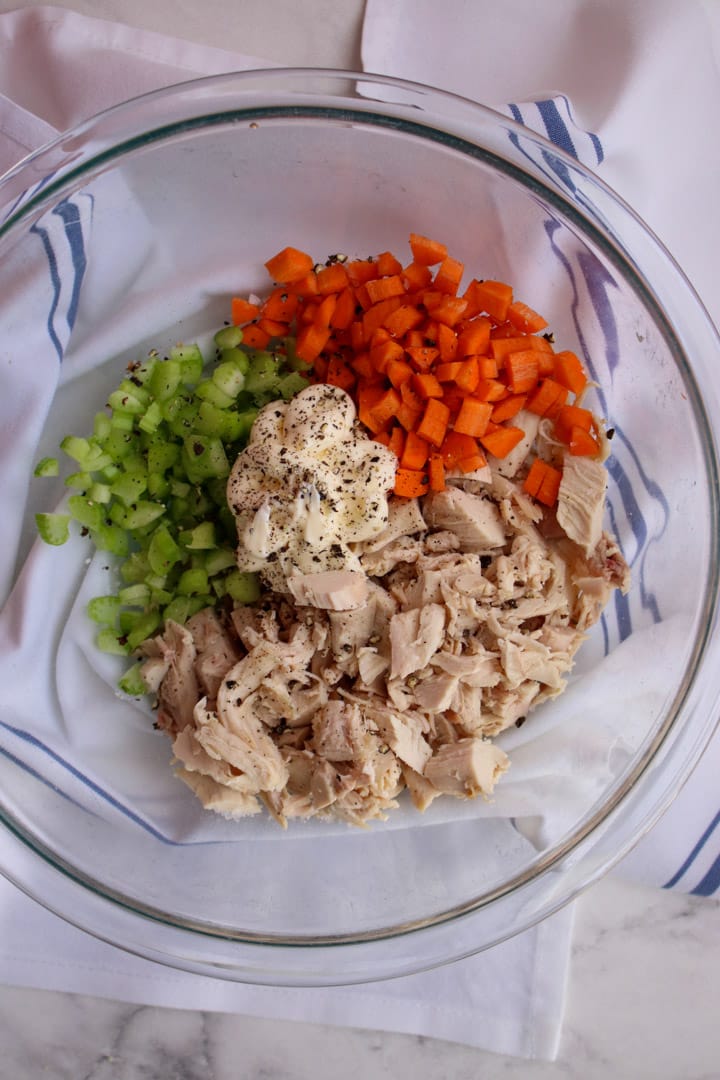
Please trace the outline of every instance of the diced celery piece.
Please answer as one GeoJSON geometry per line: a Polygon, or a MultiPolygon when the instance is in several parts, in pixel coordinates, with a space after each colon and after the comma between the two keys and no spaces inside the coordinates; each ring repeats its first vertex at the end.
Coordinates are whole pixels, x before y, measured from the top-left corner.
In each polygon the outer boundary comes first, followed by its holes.
{"type": "Polygon", "coordinates": [[[309,385],[309,380],[304,376],[297,372],[292,372],[280,378],[279,385],[279,391],[284,400],[289,400],[297,393],[309,385]]]}
{"type": "Polygon", "coordinates": [[[87,605],[87,613],[91,620],[103,626],[113,626],[116,622],[120,611],[121,603],[119,597],[112,595],[104,595],[92,598],[87,605]]]}
{"type": "Polygon", "coordinates": [[[181,538],[184,546],[192,550],[210,550],[216,548],[217,544],[216,540],[214,523],[211,521],[205,521],[196,526],[192,529],[186,531],[181,534],[181,538]]]}
{"type": "Polygon", "coordinates": [[[249,437],[251,430],[259,410],[256,408],[250,408],[238,413],[238,418],[240,433],[237,441],[246,441],[249,437]]]}
{"type": "Polygon", "coordinates": [[[46,456],[39,461],[35,467],[34,472],[34,477],[54,477],[59,475],[59,463],[57,459],[53,457],[46,456]]]}
{"type": "Polygon", "coordinates": [[[133,450],[136,444],[136,440],[130,431],[125,431],[117,427],[113,427],[105,442],[105,448],[115,464],[128,456],[133,450]]]}
{"type": "MultiPolygon", "coordinates": [[[[111,430],[119,430],[125,432],[131,432],[134,430],[135,422],[134,416],[130,415],[129,413],[113,412],[110,418],[110,426],[111,430]]],[[[106,445],[109,433],[105,440],[106,445]]]]}
{"type": "Polygon", "coordinates": [[[144,414],[140,419],[137,426],[144,432],[155,433],[160,425],[163,419],[159,403],[153,400],[147,408],[144,414]]]}
{"type": "Polygon", "coordinates": [[[82,466],[89,454],[90,446],[88,439],[72,435],[68,435],[61,440],[60,449],[66,454],[82,466]]]}
{"type": "Polygon", "coordinates": [[[137,583],[125,587],[120,590],[118,594],[118,599],[119,603],[125,606],[145,606],[150,600],[150,589],[146,583],[137,583]]]}
{"type": "Polygon", "coordinates": [[[118,686],[121,691],[129,696],[136,697],[141,697],[148,693],[148,690],[141,673],[143,664],[139,663],[135,663],[118,681],[118,686]]]}
{"type": "Polygon", "coordinates": [[[184,571],[180,578],[177,587],[177,593],[180,595],[190,596],[200,594],[207,593],[209,586],[207,572],[201,568],[197,568],[184,571]]]}
{"type": "Polygon", "coordinates": [[[237,326],[227,326],[216,332],[214,336],[214,343],[218,349],[223,350],[234,348],[241,344],[243,337],[243,333],[241,328],[237,326]]]}
{"type": "Polygon", "coordinates": [[[146,460],[137,443],[134,448],[123,460],[123,470],[125,474],[146,477],[147,473],[147,465],[146,460]]]}
{"type": "Polygon", "coordinates": [[[151,589],[164,589],[167,583],[167,575],[159,574],[149,573],[146,579],[146,582],[151,589]]]}
{"type": "Polygon", "coordinates": [[[200,483],[204,480],[216,476],[228,476],[230,469],[222,441],[217,437],[196,435],[184,439],[182,459],[189,480],[193,483],[200,483]]]}
{"type": "Polygon", "coordinates": [[[173,436],[177,438],[183,438],[193,430],[199,410],[199,403],[194,401],[186,404],[181,408],[173,419],[168,421],[168,425],[173,436]]]}
{"type": "Polygon", "coordinates": [[[57,513],[36,513],[35,518],[39,536],[45,543],[55,546],[59,546],[65,543],[69,537],[70,515],[57,513]]]}
{"type": "Polygon", "coordinates": [[[91,475],[84,471],[79,471],[68,475],[64,481],[65,486],[80,491],[87,491],[93,482],[91,475]]]}
{"type": "Polygon", "coordinates": [[[163,612],[163,617],[166,622],[170,620],[182,624],[196,612],[209,605],[208,597],[204,596],[200,597],[178,596],[167,605],[163,612]]]}
{"type": "Polygon", "coordinates": [[[110,485],[98,482],[93,482],[87,490],[87,496],[89,500],[96,503],[105,504],[109,503],[112,497],[110,485]]]}
{"type": "Polygon", "coordinates": [[[154,606],[163,607],[172,601],[174,594],[169,590],[158,588],[152,588],[150,591],[150,601],[154,606]]]}
{"type": "Polygon", "coordinates": [[[170,350],[170,359],[180,362],[182,371],[181,380],[187,385],[194,385],[200,379],[204,365],[202,354],[197,344],[184,345],[179,343],[170,350]]]}
{"type": "Polygon", "coordinates": [[[99,412],[95,415],[93,427],[93,435],[101,444],[107,437],[111,430],[111,418],[106,412],[99,412]]]}
{"type": "Polygon", "coordinates": [[[194,430],[200,434],[211,435],[224,436],[224,431],[226,424],[226,417],[230,415],[229,410],[220,408],[207,401],[202,401],[199,407],[198,414],[194,426],[194,430]]]}
{"type": "Polygon", "coordinates": [[[118,477],[111,486],[111,491],[112,495],[121,501],[126,507],[130,507],[137,502],[140,497],[147,489],[147,478],[139,473],[133,472],[129,474],[126,473],[118,477]]]}
{"type": "Polygon", "coordinates": [[[120,634],[109,628],[105,628],[100,630],[96,638],[96,642],[99,649],[103,652],[118,655],[127,655],[131,650],[124,635],[120,634]]]}
{"type": "Polygon", "coordinates": [[[167,472],[180,458],[180,447],[176,444],[168,441],[160,436],[150,442],[147,448],[147,469],[150,474],[161,474],[167,472]]]}
{"type": "Polygon", "coordinates": [[[229,408],[233,403],[234,399],[234,395],[227,393],[214,382],[210,379],[205,379],[199,383],[195,390],[196,397],[202,400],[206,400],[220,408],[229,408]]]}
{"type": "Polygon", "coordinates": [[[82,526],[90,530],[96,530],[102,525],[105,515],[105,510],[102,504],[96,503],[81,495],[73,495],[68,498],[68,506],[74,519],[82,526]]]}
{"type": "Polygon", "coordinates": [[[139,500],[131,507],[124,507],[117,503],[113,504],[110,510],[110,518],[116,524],[127,530],[141,528],[156,520],[165,513],[165,507],[161,504],[145,500],[139,500]]]}
{"type": "Polygon", "coordinates": [[[260,595],[259,577],[253,573],[235,570],[225,575],[224,582],[227,593],[238,603],[249,604],[259,599],[260,595]]]}
{"type": "Polygon", "coordinates": [[[191,486],[186,482],[174,478],[170,480],[170,494],[175,497],[180,498],[184,498],[191,492],[191,486]]]}
{"type": "Polygon", "coordinates": [[[135,551],[130,554],[120,568],[120,577],[128,584],[143,583],[150,572],[149,560],[146,553],[135,551]]]}
{"type": "Polygon", "coordinates": [[[156,353],[153,350],[142,362],[132,365],[132,379],[135,383],[139,382],[145,385],[151,376],[155,367],[160,361],[156,353]]]}
{"type": "Polygon", "coordinates": [[[212,382],[233,400],[243,388],[245,381],[245,374],[231,361],[226,361],[219,364],[212,373],[212,382]]]}
{"type": "Polygon", "coordinates": [[[246,377],[245,389],[254,395],[277,390],[279,385],[278,368],[278,362],[272,354],[264,352],[258,352],[251,359],[250,368],[246,377]]]}
{"type": "Polygon", "coordinates": [[[144,414],[147,404],[146,400],[138,395],[136,390],[127,390],[119,389],[112,392],[108,398],[108,405],[112,408],[114,413],[124,414],[134,416],[144,414]]]}
{"type": "Polygon", "coordinates": [[[148,494],[154,499],[164,500],[170,493],[170,484],[168,480],[165,476],[155,473],[148,475],[147,488],[148,494]]]}
{"type": "Polygon", "coordinates": [[[131,651],[136,648],[156,631],[160,624],[161,618],[159,611],[149,611],[141,615],[136,622],[133,628],[127,635],[127,641],[131,651]]]}
{"type": "Polygon", "coordinates": [[[222,571],[230,568],[235,565],[235,554],[231,550],[225,549],[217,549],[208,552],[205,558],[205,569],[209,577],[213,577],[222,571]]]}
{"type": "Polygon", "coordinates": [[[148,388],[156,400],[163,402],[172,398],[182,381],[183,367],[179,360],[168,359],[156,363],[147,384],[148,388]]]}
{"type": "Polygon", "coordinates": [[[220,363],[232,362],[243,374],[247,374],[250,368],[250,359],[247,351],[240,348],[227,348],[222,350],[219,357],[220,363]]]}
{"type": "Polygon", "coordinates": [[[166,525],[161,525],[154,532],[147,551],[148,561],[151,569],[155,574],[164,575],[182,558],[182,551],[171,535],[166,525]]]}
{"type": "Polygon", "coordinates": [[[106,551],[121,558],[127,557],[129,550],[129,539],[125,530],[115,524],[105,522],[89,532],[93,543],[98,550],[106,551]]]}

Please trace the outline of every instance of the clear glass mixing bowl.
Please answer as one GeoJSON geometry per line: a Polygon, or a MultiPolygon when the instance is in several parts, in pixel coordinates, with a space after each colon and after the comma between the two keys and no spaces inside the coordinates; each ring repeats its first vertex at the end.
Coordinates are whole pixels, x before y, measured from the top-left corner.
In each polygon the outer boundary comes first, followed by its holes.
{"type": "Polygon", "coordinates": [[[279,70],[209,78],[137,99],[90,120],[24,161],[0,181],[0,355],[5,380],[0,410],[4,481],[0,670],[5,686],[0,716],[0,863],[7,876],[52,911],[104,940],[169,965],[231,979],[288,985],[359,982],[418,971],[482,950],[546,917],[608,869],[657,818],[688,775],[715,725],[720,687],[718,624],[718,335],[674,261],[627,206],[592,174],[541,138],[489,109],[427,88],[353,73],[279,70]],[[582,354],[598,382],[594,405],[614,426],[608,518],[633,569],[633,591],[610,607],[581,653],[569,692],[507,738],[514,766],[492,805],[433,806],[422,818],[408,811],[364,831],[308,824],[289,829],[202,820],[192,795],[170,777],[170,743],[152,731],[150,712],[120,699],[75,614],[89,575],[83,545],[49,551],[34,544],[33,515],[63,490],[32,478],[33,464],[67,432],[86,431],[127,360],[214,329],[227,317],[229,296],[264,289],[263,261],[287,243],[324,257],[405,249],[412,230],[442,239],[473,275],[503,279],[549,319],[557,340],[582,354]]]}

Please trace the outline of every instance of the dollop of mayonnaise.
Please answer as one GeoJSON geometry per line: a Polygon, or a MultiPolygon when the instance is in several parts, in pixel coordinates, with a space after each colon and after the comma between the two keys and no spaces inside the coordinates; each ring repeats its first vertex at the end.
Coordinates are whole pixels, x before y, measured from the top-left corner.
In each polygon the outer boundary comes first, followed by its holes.
{"type": "Polygon", "coordinates": [[[338,387],[322,384],[306,387],[289,402],[273,402],[262,409],[255,420],[247,446],[237,457],[228,480],[227,498],[238,528],[237,564],[240,570],[258,572],[270,589],[287,593],[287,577],[331,570],[360,571],[359,559],[349,545],[376,537],[388,522],[388,496],[394,484],[397,459],[393,452],[368,437],[357,422],[355,406],[349,395],[338,387]]]}

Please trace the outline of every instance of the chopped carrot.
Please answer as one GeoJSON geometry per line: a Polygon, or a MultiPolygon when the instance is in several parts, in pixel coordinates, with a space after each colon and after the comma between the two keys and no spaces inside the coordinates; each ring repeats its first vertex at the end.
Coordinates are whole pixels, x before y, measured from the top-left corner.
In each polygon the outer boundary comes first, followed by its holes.
{"type": "Polygon", "coordinates": [[[554,368],[553,373],[556,380],[578,397],[586,387],[587,379],[581,362],[575,353],[568,351],[562,351],[554,355],[554,368]]]}
{"type": "Polygon", "coordinates": [[[373,259],[367,260],[355,260],[345,264],[345,268],[352,286],[358,286],[366,283],[370,280],[376,279],[379,275],[377,264],[373,259]]]}
{"type": "Polygon", "coordinates": [[[540,416],[546,416],[552,418],[556,417],[567,401],[568,391],[566,387],[550,378],[544,378],[528,398],[526,407],[528,411],[540,416]]]}
{"type": "Polygon", "coordinates": [[[413,377],[414,373],[412,367],[402,359],[392,359],[387,365],[385,369],[388,378],[393,386],[397,388],[413,377]]]}
{"type": "Polygon", "coordinates": [[[445,469],[442,457],[439,452],[433,452],[429,454],[428,465],[428,475],[430,490],[436,492],[444,491],[446,487],[445,476],[445,469]]]}
{"type": "Polygon", "coordinates": [[[402,272],[402,264],[391,252],[387,251],[378,255],[376,259],[377,274],[381,277],[399,274],[402,272]]]}
{"type": "Polygon", "coordinates": [[[430,447],[427,442],[412,431],[407,433],[404,449],[400,462],[402,468],[419,470],[423,468],[427,462],[430,451],[430,447]]]}
{"type": "Polygon", "coordinates": [[[391,430],[389,437],[388,446],[395,454],[399,460],[402,456],[404,451],[406,435],[402,427],[395,425],[391,430]]]}
{"type": "Polygon", "coordinates": [[[430,266],[440,263],[447,257],[447,249],[445,245],[421,235],[411,233],[409,240],[414,262],[421,265],[430,266]]]}
{"type": "Polygon", "coordinates": [[[485,401],[470,397],[466,397],[463,401],[453,426],[456,432],[478,438],[484,435],[494,407],[485,401]]]}
{"type": "MultiPolygon", "coordinates": [[[[413,365],[416,370],[422,372],[427,372],[432,368],[439,354],[439,350],[431,346],[406,346],[405,350],[410,358],[413,365]]],[[[406,336],[409,338],[412,332],[406,336]]]]}
{"type": "Polygon", "coordinates": [[[412,377],[412,385],[421,399],[426,400],[430,398],[443,398],[444,392],[442,385],[436,376],[431,373],[415,373],[412,377]]]}
{"type": "Polygon", "coordinates": [[[313,269],[311,271],[296,281],[286,283],[286,287],[287,291],[304,298],[315,296],[318,294],[317,281],[317,275],[313,269]]]}
{"type": "Polygon", "coordinates": [[[492,421],[498,423],[514,418],[525,406],[527,399],[527,394],[516,394],[509,396],[495,404],[492,408],[492,421]]]}
{"type": "Polygon", "coordinates": [[[331,293],[338,293],[348,285],[349,279],[347,271],[341,263],[332,263],[317,271],[317,278],[318,292],[322,295],[327,295],[331,293]]]}
{"type": "Polygon", "coordinates": [[[509,388],[515,393],[528,392],[534,388],[538,380],[538,364],[537,355],[532,349],[521,352],[514,352],[505,357],[504,366],[509,388]]]}
{"type": "Polygon", "coordinates": [[[571,427],[568,443],[571,454],[575,456],[595,456],[599,454],[600,447],[592,433],[577,425],[571,427]]]}
{"type": "Polygon", "coordinates": [[[418,309],[410,305],[401,305],[394,310],[384,319],[382,324],[395,338],[400,338],[409,330],[419,325],[423,320],[423,315],[418,309]]]}
{"type": "Polygon", "coordinates": [[[480,440],[485,449],[496,458],[504,458],[525,437],[522,429],[512,426],[500,426],[497,430],[486,433],[480,440]]]}
{"type": "Polygon", "coordinates": [[[402,275],[409,290],[417,290],[425,288],[429,285],[432,280],[432,273],[429,266],[414,262],[410,262],[402,271],[402,275]]]}
{"type": "Polygon", "coordinates": [[[258,328],[268,334],[268,339],[286,336],[288,330],[288,323],[276,321],[269,318],[261,317],[256,324],[258,328]]]}
{"type": "Polygon", "coordinates": [[[507,394],[507,388],[501,381],[493,379],[480,379],[474,393],[475,396],[482,400],[494,402],[503,399],[507,394]]]}
{"type": "Polygon", "coordinates": [[[483,356],[477,358],[478,364],[479,378],[484,379],[496,379],[498,374],[498,368],[497,363],[492,357],[481,357],[483,356]]]}
{"type": "Polygon", "coordinates": [[[262,317],[289,324],[295,315],[298,304],[298,296],[280,287],[272,291],[262,306],[262,317]]]}
{"type": "Polygon", "coordinates": [[[313,305],[313,323],[317,326],[323,328],[329,328],[331,321],[337,302],[337,294],[331,293],[324,296],[320,302],[313,305]]]}
{"type": "Polygon", "coordinates": [[[330,384],[339,387],[351,394],[356,384],[356,375],[346,362],[340,356],[334,356],[330,360],[326,377],[326,381],[330,384]]]}
{"type": "Polygon", "coordinates": [[[466,301],[462,298],[453,296],[443,295],[439,303],[432,305],[432,314],[434,321],[452,328],[462,317],[466,309],[467,305],[466,301]]]}
{"type": "Polygon", "coordinates": [[[402,279],[398,274],[393,276],[381,277],[367,282],[366,287],[369,296],[373,304],[392,297],[405,295],[405,286],[402,279]]]}
{"type": "MultiPolygon", "coordinates": [[[[404,351],[402,347],[398,342],[389,339],[370,347],[369,353],[371,361],[380,372],[384,372],[389,375],[389,365],[393,362],[404,363],[404,351]]],[[[395,385],[394,381],[391,377],[391,381],[395,385]]],[[[412,368],[409,373],[412,374],[412,368]]]]}
{"type": "Polygon", "coordinates": [[[479,369],[477,360],[474,356],[470,356],[459,362],[461,363],[457,374],[454,380],[459,389],[466,393],[471,394],[475,392],[480,380],[479,369]]]}
{"type": "Polygon", "coordinates": [[[491,280],[480,281],[475,278],[467,288],[469,302],[479,306],[479,310],[485,312],[499,324],[506,320],[508,310],[513,298],[513,291],[510,286],[502,282],[491,280]]]}
{"type": "Polygon", "coordinates": [[[265,349],[270,339],[270,335],[255,324],[251,324],[243,328],[243,344],[253,348],[265,349]]]}
{"type": "Polygon", "coordinates": [[[330,338],[330,326],[319,326],[311,323],[301,327],[296,336],[295,347],[296,355],[307,363],[312,364],[320,354],[330,338]]]}
{"type": "Polygon", "coordinates": [[[547,506],[553,506],[557,500],[559,490],[562,478],[562,472],[548,463],[538,458],[533,463],[523,484],[523,490],[547,506]]]}
{"type": "Polygon", "coordinates": [[[363,331],[365,336],[365,340],[369,341],[373,333],[378,327],[385,326],[385,321],[387,317],[401,307],[402,301],[399,296],[390,297],[371,306],[362,316],[363,331]]]}
{"type": "Polygon", "coordinates": [[[422,415],[423,411],[422,407],[416,408],[410,403],[403,400],[397,412],[396,417],[401,426],[408,432],[415,429],[422,415]]]}
{"type": "Polygon", "coordinates": [[[451,327],[438,322],[436,332],[436,343],[439,350],[439,358],[442,363],[452,362],[455,358],[457,353],[457,336],[451,327]]]}
{"type": "Polygon", "coordinates": [[[412,470],[404,468],[399,468],[396,473],[394,488],[394,493],[398,496],[408,498],[417,498],[427,494],[429,486],[428,477],[426,472],[418,470],[412,470]]]}
{"type": "Polygon", "coordinates": [[[587,409],[573,405],[565,405],[560,409],[555,421],[554,428],[556,436],[563,442],[569,444],[572,428],[577,426],[588,433],[592,431],[594,424],[593,414],[587,409]]]}
{"type": "Polygon", "coordinates": [[[417,434],[438,449],[441,446],[445,437],[450,417],[450,410],[443,402],[435,398],[428,398],[421,420],[417,427],[417,434]]]}
{"type": "Polygon", "coordinates": [[[462,362],[458,360],[447,363],[439,364],[435,369],[435,374],[439,381],[444,382],[453,382],[460,371],[462,362]]]}
{"type": "Polygon", "coordinates": [[[334,329],[343,330],[347,330],[350,326],[355,315],[355,299],[351,287],[347,286],[338,294],[336,305],[330,320],[330,324],[334,329]]]}
{"type": "Polygon", "coordinates": [[[433,283],[434,289],[449,295],[456,296],[464,271],[464,264],[450,256],[446,256],[441,263],[436,273],[433,283]]]}
{"type": "Polygon", "coordinates": [[[270,259],[264,264],[272,280],[278,283],[286,283],[298,281],[307,275],[313,268],[314,264],[310,255],[292,247],[286,247],[270,259]]]}
{"type": "Polygon", "coordinates": [[[479,317],[470,321],[462,330],[458,336],[457,345],[457,351],[460,356],[475,355],[480,355],[485,353],[489,347],[491,323],[487,318],[479,317]]]}
{"type": "Polygon", "coordinates": [[[540,315],[523,302],[515,301],[508,306],[506,318],[515,328],[527,334],[533,334],[545,329],[548,325],[547,321],[540,315]]]}
{"type": "Polygon", "coordinates": [[[518,336],[515,330],[513,336],[503,337],[492,337],[490,344],[490,349],[493,357],[500,363],[510,353],[530,350],[553,353],[552,347],[541,337],[535,337],[531,335],[523,336],[518,336]]]}
{"type": "Polygon", "coordinates": [[[260,311],[259,306],[239,297],[233,297],[231,301],[231,320],[234,325],[242,325],[252,321],[258,317],[260,311]]]}
{"type": "Polygon", "coordinates": [[[485,456],[480,449],[475,438],[452,430],[446,436],[440,449],[440,453],[446,468],[452,469],[459,468],[465,473],[474,471],[484,467],[487,463],[485,456]]]}

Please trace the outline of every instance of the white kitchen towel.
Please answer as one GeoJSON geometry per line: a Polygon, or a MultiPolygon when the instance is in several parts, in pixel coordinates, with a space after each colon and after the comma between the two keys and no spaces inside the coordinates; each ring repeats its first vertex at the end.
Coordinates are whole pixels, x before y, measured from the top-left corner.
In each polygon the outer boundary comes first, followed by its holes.
{"type": "MultiPolygon", "coordinates": [[[[562,1016],[573,909],[568,909],[493,950],[438,971],[377,984],[326,990],[301,990],[246,986],[171,970],[127,954],[70,927],[0,879],[0,980],[11,984],[94,994],[140,1003],[213,1010],[415,1033],[454,1040],[502,1053],[550,1059],[556,1054],[562,1016]]],[[[268,65],[257,59],[224,53],[52,8],[37,8],[0,16],[0,170],[51,136],[55,127],[65,128],[103,107],[149,89],[198,75],[268,65]]],[[[39,234],[50,260],[61,252],[70,271],[69,286],[53,293],[48,330],[55,352],[62,352],[73,325],[73,283],[83,276],[80,240],[86,207],[72,199],[57,216],[43,223],[39,234]]],[[[30,428],[38,403],[27,400],[19,429],[30,428]]]]}
{"type": "MultiPolygon", "coordinates": [[[[554,0],[551,7],[528,0],[508,0],[500,5],[470,0],[447,0],[441,6],[433,0],[367,0],[362,46],[363,70],[430,84],[493,107],[532,127],[596,172],[642,216],[681,265],[716,323],[720,326],[720,292],[716,261],[720,232],[717,192],[720,188],[720,141],[716,135],[720,103],[720,4],[668,0],[554,0]]],[[[720,893],[720,799],[716,780],[720,769],[720,732],[716,734],[699,765],[670,809],[615,871],[642,882],[707,895],[720,893]]]]}

